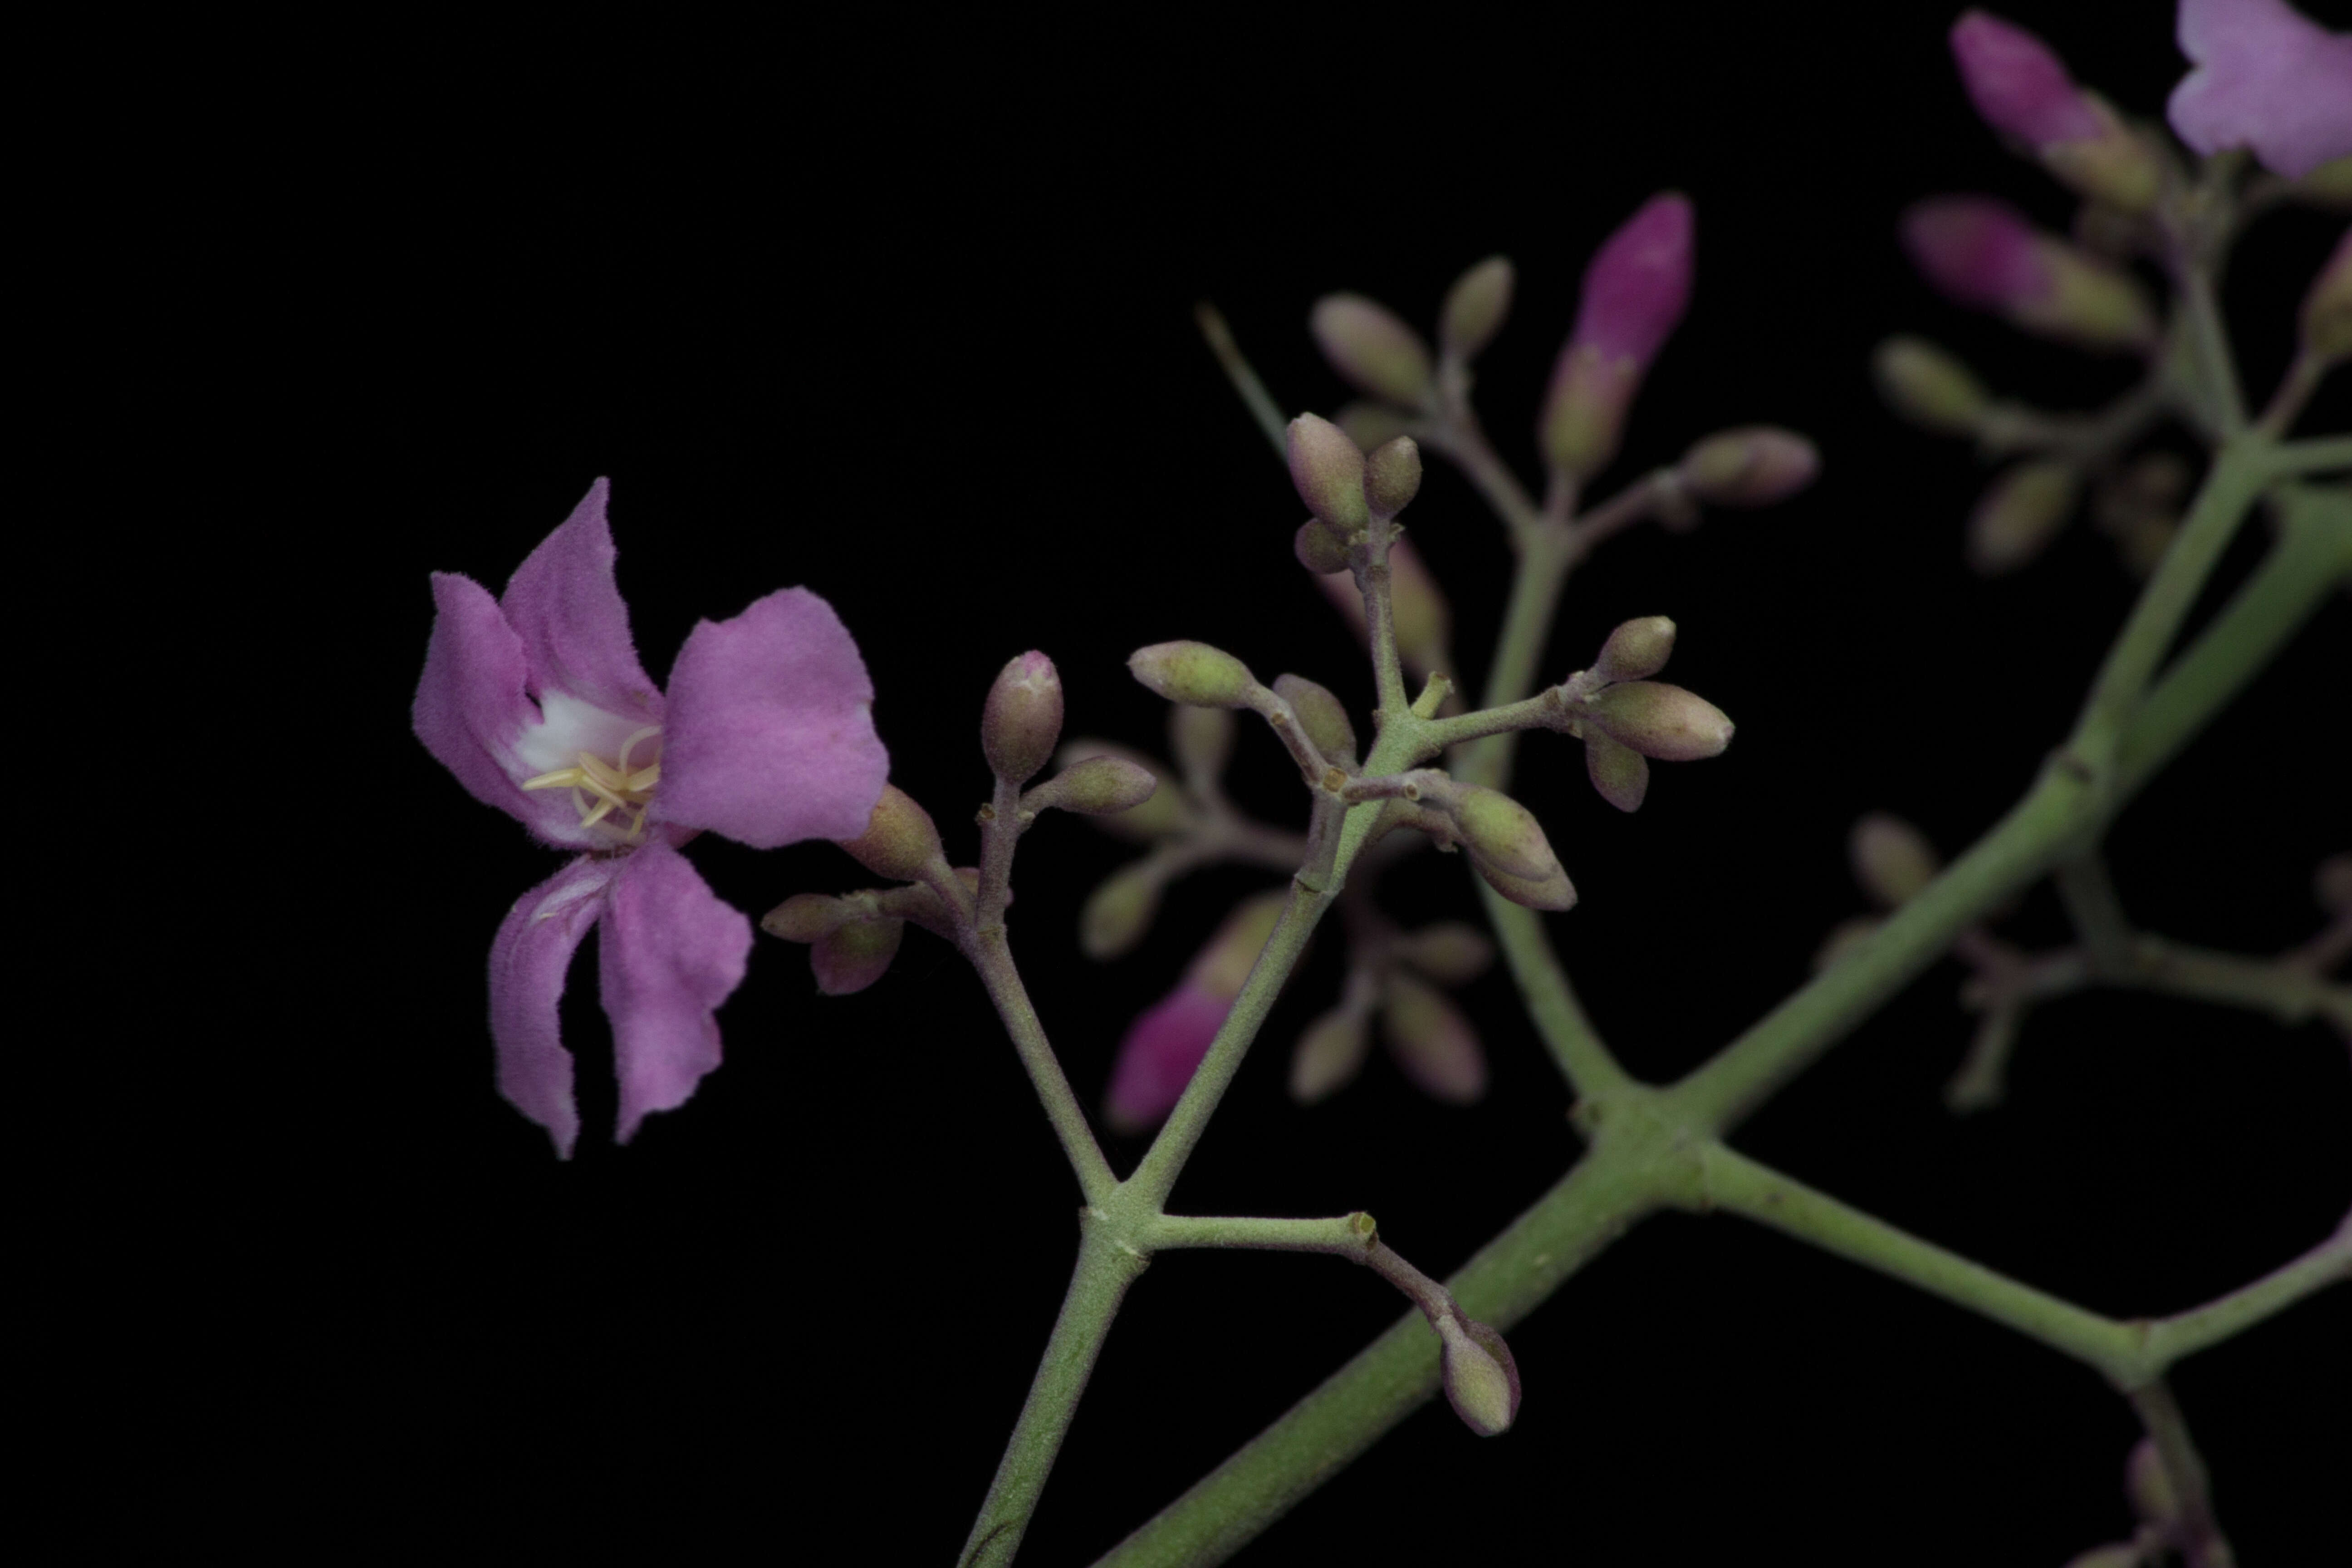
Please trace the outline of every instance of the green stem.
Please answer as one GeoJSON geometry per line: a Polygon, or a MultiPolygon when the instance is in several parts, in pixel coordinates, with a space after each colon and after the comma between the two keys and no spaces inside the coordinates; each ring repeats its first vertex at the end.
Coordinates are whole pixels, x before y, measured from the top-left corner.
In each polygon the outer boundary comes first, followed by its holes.
{"type": "Polygon", "coordinates": [[[2095,968],[2119,968],[2128,963],[2133,935],[2102,855],[2091,848],[2058,865],[2053,878],[2068,916],[2090,953],[2095,968]]]}
{"type": "Polygon", "coordinates": [[[2352,1279],[2352,1218],[2326,1242],[2270,1274],[2204,1305],[2147,1324],[2144,1335],[2146,1352],[2157,1364],[2167,1366],[2240,1333],[2320,1289],[2352,1279]]]}
{"type": "Polygon", "coordinates": [[[2178,1532],[2189,1568],[2232,1568],[2236,1559],[2213,1514],[2206,1468],[2190,1438],[2184,1418],[2167,1384],[2160,1378],[2131,1394],[2132,1405],[2141,1418],[2166,1472],[2178,1510],[2178,1532]]]}
{"type": "MultiPolygon", "coordinates": [[[[1481,706],[1495,710],[1522,700],[1535,682],[1537,669],[1547,649],[1559,594],[1576,555],[1574,538],[1565,524],[1547,522],[1525,533],[1525,548],[1516,573],[1481,706]]],[[[1475,741],[1465,749],[1452,771],[1461,781],[1501,789],[1507,782],[1517,745],[1516,732],[1504,732],[1475,741]]]]}
{"type": "Polygon", "coordinates": [[[1539,913],[1504,898],[1481,878],[1475,882],[1490,924],[1538,1035],[1573,1091],[1589,1096],[1627,1085],[1633,1080],[1606,1047],[1579,1002],[1547,937],[1539,913]]]}
{"type": "Polygon", "coordinates": [[[2352,468],[2352,435],[2293,442],[2274,448],[2271,455],[2271,472],[2274,478],[2313,474],[2352,468]]]}
{"type": "Polygon", "coordinates": [[[1195,307],[1195,321],[1213,353],[1253,418],[1273,446],[1278,458],[1287,458],[1286,420],[1252,366],[1240,351],[1226,321],[1213,306],[1204,301],[1195,307]]]}
{"type": "Polygon", "coordinates": [[[2352,987],[2332,984],[2305,969],[2271,960],[2253,959],[2148,936],[2136,939],[2120,973],[2097,974],[2099,980],[2159,993],[2237,1006],[2268,1014],[2283,1024],[2298,1024],[2316,1013],[2352,1034],[2352,987]]]}
{"type": "Polygon", "coordinates": [[[1150,1250],[1180,1248],[1244,1248],[1327,1253],[1362,1260],[1377,1239],[1377,1229],[1369,1215],[1360,1212],[1337,1217],[1312,1219],[1158,1215],[1149,1222],[1144,1231],[1150,1250]]]}
{"type": "Polygon", "coordinates": [[[1101,1151],[1053,1049],[1013,963],[1003,928],[1000,924],[991,931],[969,935],[963,945],[1022,1060],[1089,1205],[1108,1202],[1119,1184],[1101,1151]]]}

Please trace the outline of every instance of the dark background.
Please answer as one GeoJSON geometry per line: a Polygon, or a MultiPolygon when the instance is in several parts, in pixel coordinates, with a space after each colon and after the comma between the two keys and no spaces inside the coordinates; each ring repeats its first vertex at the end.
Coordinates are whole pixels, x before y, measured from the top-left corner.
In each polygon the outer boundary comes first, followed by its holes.
{"type": "MultiPolygon", "coordinates": [[[[729,1059],[689,1104],[614,1149],[609,1053],[586,947],[565,1008],[589,1131],[570,1164],[493,1093],[481,970],[496,922],[554,858],[461,793],[406,732],[436,568],[498,585],[599,474],[613,477],[621,580],[647,668],[662,673],[690,626],[790,583],[826,595],[864,647],[895,772],[971,857],[979,701],[1004,658],[1037,646],[1062,668],[1072,731],[1161,750],[1164,710],[1121,668],[1134,646],[1190,636],[1368,699],[1363,666],[1287,551],[1298,503],[1192,331],[1192,302],[1217,300],[1286,407],[1340,403],[1303,329],[1319,292],[1360,289],[1424,326],[1459,268],[1499,250],[1520,267],[1515,318],[1481,366],[1480,401],[1507,458],[1532,475],[1532,412],[1591,247],[1655,189],[1683,188],[1698,207],[1697,288],[1601,494],[1722,425],[1770,420],[1812,435],[1826,471],[1792,504],[1614,542],[1570,584],[1546,671],[1577,668],[1620,619],[1665,612],[1683,627],[1670,674],[1740,722],[1724,759],[1664,769],[1636,817],[1601,804],[1568,742],[1532,739],[1518,778],[1584,898],[1549,926],[1605,1037],[1646,1078],[1686,1071],[1799,984],[1825,930],[1861,907],[1842,849],[1854,816],[1892,808],[1956,851],[2011,802],[2063,729],[2134,589],[2082,522],[2032,571],[1986,585],[1958,562],[1977,461],[1885,416],[1864,375],[1878,337],[1924,330],[2035,402],[2087,404],[2129,374],[2022,340],[1932,298],[1893,244],[1900,206],[1935,190],[1991,188],[2063,227],[2070,204],[1975,121],[1948,66],[1937,7],[1850,26],[1660,4],[1513,22],[1453,10],[1400,27],[1164,21],[1117,37],[883,18],[763,38],[394,38],[275,100],[232,98],[149,152],[153,236],[121,310],[120,418],[202,441],[178,476],[210,522],[192,539],[163,513],[164,574],[225,572],[240,592],[202,631],[278,721],[240,759],[301,777],[180,940],[205,961],[177,1053],[147,1083],[154,1178],[142,1203],[194,1308],[107,1416],[138,1455],[108,1516],[269,1552],[454,1546],[580,1558],[649,1544],[675,1560],[949,1561],[983,1492],[1067,1278],[1076,1191],[974,981],[921,932],[869,993],[816,997],[803,951],[763,937],[723,1021],[729,1059]],[[197,1484],[160,1519],[143,1466],[197,1484]]],[[[1244,1561],[1399,1560],[1425,1547],[1646,1562],[2051,1563],[2122,1532],[2130,1412],[2089,1373],[1997,1327],[1732,1219],[1664,1217],[1615,1246],[1512,1335],[1528,1391],[1518,1427],[1489,1443],[1426,1409],[1268,1533],[1244,1561]]],[[[2352,1092],[2341,1038],[2189,1004],[2087,996],[2032,1020],[2002,1110],[1958,1121],[1937,1098],[1969,1031],[1939,966],[1738,1134],[1758,1157],[2015,1276],[2118,1316],[2179,1310],[2316,1243],[2352,1202],[2352,1092]]],[[[1385,1060],[1313,1111],[1281,1091],[1288,1043],[1338,984],[1328,939],[1286,995],[1177,1194],[1190,1212],[1376,1213],[1387,1239],[1442,1274],[1540,1194],[1575,1155],[1565,1095],[1497,973],[1467,992],[1494,1063],[1489,1100],[1466,1112],[1416,1098],[1385,1060]]],[[[1047,1492],[1024,1561],[1090,1561],[1335,1368],[1400,1310],[1376,1279],[1323,1258],[1171,1254],[1132,1293],[1047,1492]]],[[[2116,878],[2136,918],[2178,938],[2261,953],[2309,935],[2313,864],[2347,846],[2340,742],[2318,738],[2352,657],[2352,620],[2336,603],[2115,831],[2116,878]]],[[[2289,1563],[2341,1537],[2347,1316],[2339,1292],[2192,1362],[2176,1379],[2244,1562],[2289,1563]]],[[[1098,967],[1075,952],[1077,905],[1132,850],[1066,820],[1023,846],[1015,951],[1083,1100],[1097,1101],[1118,1037],[1260,874],[1220,870],[1180,885],[1141,952],[1098,967]]],[[[1464,670],[1479,676],[1505,585],[1500,531],[1451,473],[1435,471],[1407,521],[1453,598],[1464,670]]],[[[2231,277],[2228,304],[2257,397],[2285,364],[2295,303],[2342,220],[2265,219],[2231,277]]],[[[2127,110],[2153,113],[2181,68],[2163,23],[2048,5],[2022,16],[2127,110]]],[[[762,855],[705,837],[694,860],[743,910],[868,880],[827,845],[762,855]]],[[[1392,910],[1469,916],[1462,867],[1424,857],[1392,879],[1392,910]]],[[[1276,749],[1245,733],[1234,787],[1264,816],[1303,816],[1276,749]]],[[[2054,902],[2037,892],[2011,929],[2031,943],[2061,939],[2054,902]]]]}

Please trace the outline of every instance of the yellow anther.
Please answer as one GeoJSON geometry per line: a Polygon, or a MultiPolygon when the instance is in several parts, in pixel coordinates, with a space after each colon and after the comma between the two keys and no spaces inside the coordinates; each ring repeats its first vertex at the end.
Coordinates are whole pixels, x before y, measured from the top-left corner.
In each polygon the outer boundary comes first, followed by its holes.
{"type": "Polygon", "coordinates": [[[634,770],[629,767],[630,755],[638,745],[661,731],[657,725],[633,731],[623,742],[616,761],[610,762],[588,752],[577,752],[577,765],[544,773],[520,784],[525,791],[568,787],[583,828],[593,826],[618,813],[626,812],[630,819],[625,840],[635,843],[644,837],[651,795],[661,775],[658,759],[634,770]]]}

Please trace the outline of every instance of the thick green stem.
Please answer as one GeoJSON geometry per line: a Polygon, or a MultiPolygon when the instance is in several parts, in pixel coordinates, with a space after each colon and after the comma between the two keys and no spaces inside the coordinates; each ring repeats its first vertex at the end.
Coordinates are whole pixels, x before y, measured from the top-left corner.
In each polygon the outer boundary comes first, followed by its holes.
{"type": "Polygon", "coordinates": [[[1377,1229],[1370,1215],[1360,1212],[1347,1215],[1315,1219],[1157,1215],[1143,1227],[1150,1248],[1240,1248],[1327,1253],[1362,1260],[1377,1239],[1377,1229]]]}

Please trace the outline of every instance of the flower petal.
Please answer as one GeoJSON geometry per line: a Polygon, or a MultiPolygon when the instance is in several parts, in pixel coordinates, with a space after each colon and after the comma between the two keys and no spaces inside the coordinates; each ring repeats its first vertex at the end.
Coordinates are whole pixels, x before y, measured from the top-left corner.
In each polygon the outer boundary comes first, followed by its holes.
{"type": "Polygon", "coordinates": [[[560,1157],[570,1158],[578,1131],[572,1058],[560,1042],[559,1005],[572,955],[604,909],[604,894],[617,869],[614,862],[582,855],[517,902],[494,938],[489,964],[490,1023],[499,1090],[522,1113],[549,1131],[560,1157]]]}
{"type": "Polygon", "coordinates": [[[811,838],[849,838],[864,832],[887,776],[889,762],[871,720],[872,682],[856,644],[829,604],[803,587],[767,595],[731,620],[698,623],[688,636],[671,674],[657,814],[666,822],[711,830],[761,849],[811,838]]]}
{"type": "Polygon", "coordinates": [[[662,722],[663,696],[640,666],[630,634],[626,606],[617,591],[613,568],[616,554],[606,515],[609,481],[599,478],[569,518],[537,547],[511,576],[499,605],[520,638],[527,659],[532,696],[557,691],[641,725],[662,722]]]}
{"type": "Polygon", "coordinates": [[[2230,147],[2250,146],[2267,167],[2290,178],[2300,178],[2324,162],[2352,153],[2352,35],[2329,33],[2280,0],[2181,0],[2177,35],[2183,52],[2196,66],[2174,90],[2168,104],[2168,119],[2185,142],[2208,155],[2230,147]]]}
{"type": "Polygon", "coordinates": [[[608,894],[600,949],[601,997],[612,1026],[619,1089],[619,1142],[629,1142],[646,1113],[677,1108],[689,1098],[701,1077],[719,1066],[722,1048],[713,1012],[740,983],[753,936],[748,918],[719,900],[687,859],[658,837],[624,858],[608,894]]]}

